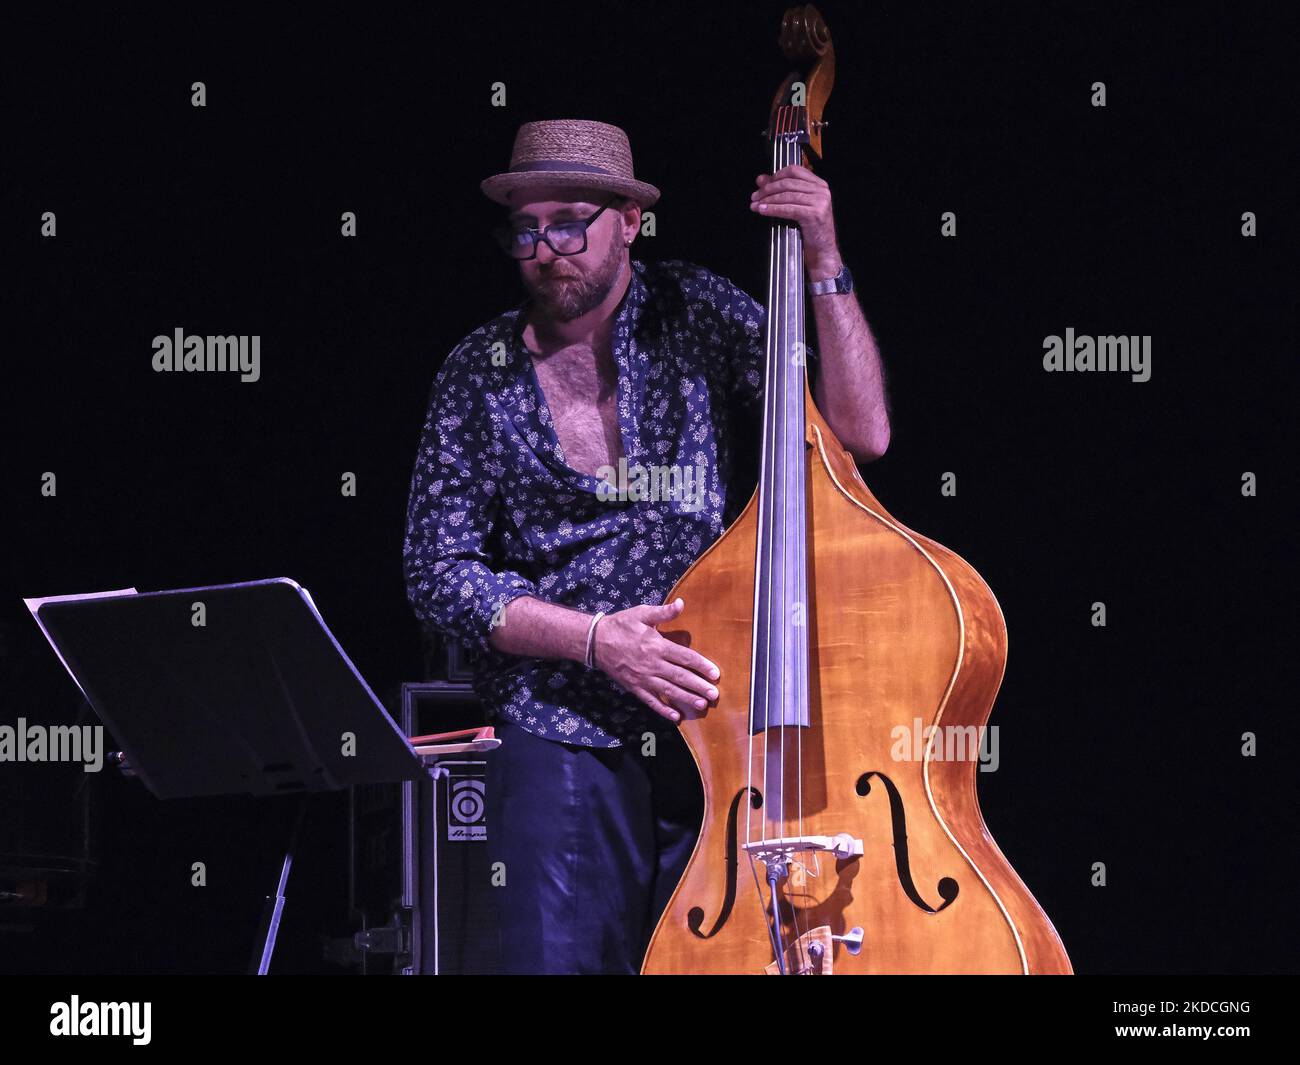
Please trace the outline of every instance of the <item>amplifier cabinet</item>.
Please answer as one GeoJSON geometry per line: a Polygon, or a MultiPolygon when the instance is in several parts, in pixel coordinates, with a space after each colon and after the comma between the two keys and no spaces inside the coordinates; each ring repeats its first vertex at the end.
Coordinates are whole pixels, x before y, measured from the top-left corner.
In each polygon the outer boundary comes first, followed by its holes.
{"type": "MultiPolygon", "coordinates": [[[[399,970],[404,974],[492,974],[499,971],[501,957],[496,893],[493,887],[488,842],[490,830],[486,812],[487,765],[493,751],[428,759],[425,775],[418,781],[402,783],[401,816],[402,907],[410,914],[410,950],[399,970]]],[[[402,725],[408,736],[475,727],[483,723],[481,705],[466,684],[432,683],[403,685],[402,725]]]]}
{"type": "MultiPolygon", "coordinates": [[[[419,780],[392,785],[368,785],[354,789],[351,820],[353,876],[350,891],[351,907],[361,926],[349,948],[350,961],[367,974],[491,974],[499,972],[501,955],[496,892],[492,885],[486,793],[490,751],[424,758],[425,771],[419,780]]],[[[484,723],[481,705],[468,684],[436,681],[402,684],[398,723],[408,737],[479,727],[484,723]]]]}

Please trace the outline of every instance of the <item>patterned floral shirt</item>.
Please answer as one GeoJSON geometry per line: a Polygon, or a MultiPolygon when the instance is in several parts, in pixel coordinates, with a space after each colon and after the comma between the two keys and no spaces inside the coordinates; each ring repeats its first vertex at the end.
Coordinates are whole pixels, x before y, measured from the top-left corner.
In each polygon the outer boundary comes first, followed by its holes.
{"type": "Polygon", "coordinates": [[[591,613],[661,603],[683,572],[737,516],[754,488],[754,462],[761,422],[765,308],[729,281],[687,261],[634,262],[629,286],[618,308],[611,342],[618,369],[617,409],[627,475],[597,478],[568,467],[529,354],[521,339],[528,300],[473,331],[450,353],[434,382],[411,485],[403,555],[408,597],[418,618],[479,652],[474,685],[492,720],[502,717],[541,737],[595,747],[616,747],[667,724],[605,674],[574,661],[502,655],[487,640],[509,601],[524,595],[591,613]],[[614,499],[610,484],[626,488],[614,499]]]}

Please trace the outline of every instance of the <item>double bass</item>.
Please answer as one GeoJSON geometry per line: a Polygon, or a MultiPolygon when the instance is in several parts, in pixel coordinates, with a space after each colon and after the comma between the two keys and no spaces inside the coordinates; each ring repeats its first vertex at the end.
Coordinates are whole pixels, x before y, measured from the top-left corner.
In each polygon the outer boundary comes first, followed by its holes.
{"type": "MultiPolygon", "coordinates": [[[[803,249],[797,225],[774,219],[770,243],[764,410],[758,487],[739,517],[682,576],[666,600],[684,599],[685,610],[660,630],[668,638],[700,650],[721,668],[717,699],[702,711],[684,713],[679,727],[702,779],[706,809],[696,846],[649,942],[641,970],[647,974],[1066,974],[1073,970],[1056,930],[992,839],[979,810],[974,757],[952,757],[951,737],[982,736],[1006,663],[1007,633],[998,602],[976,571],[957,554],[899,523],[876,499],[814,405],[806,376],[803,249]]],[[[822,158],[822,113],[834,79],[834,50],[824,20],[810,4],[786,11],[779,40],[794,69],[774,95],[769,126],[772,171],[822,158]]]]}

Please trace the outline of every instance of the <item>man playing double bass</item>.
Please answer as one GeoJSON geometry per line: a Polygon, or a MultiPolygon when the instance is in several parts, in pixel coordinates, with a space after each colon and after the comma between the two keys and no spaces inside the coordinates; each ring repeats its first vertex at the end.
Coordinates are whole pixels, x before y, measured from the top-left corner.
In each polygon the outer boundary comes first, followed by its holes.
{"type": "MultiPolygon", "coordinates": [[[[734,520],[752,492],[737,456],[761,419],[765,354],[764,307],[724,278],[684,261],[644,264],[629,257],[645,209],[657,201],[659,189],[635,178],[626,133],[601,121],[526,122],[516,135],[509,170],[482,181],[484,194],[510,211],[497,237],[518,266],[528,299],[471,332],[451,351],[434,382],[413,475],[403,555],[409,600],[418,618],[481,652],[474,685],[503,743],[488,762],[487,807],[491,861],[505,863],[499,897],[506,971],[540,973],[632,973],[692,851],[702,814],[698,775],[675,725],[683,712],[717,698],[718,670],[706,655],[668,640],[655,628],[680,614],[683,603],[659,605],[684,571],[734,520]],[[676,485],[672,492],[645,491],[647,485],[676,485]]],[[[828,183],[800,165],[758,176],[750,211],[799,225],[819,346],[810,363],[815,401],[831,428],[860,464],[882,456],[890,440],[881,361],[837,248],[828,183]]]]}

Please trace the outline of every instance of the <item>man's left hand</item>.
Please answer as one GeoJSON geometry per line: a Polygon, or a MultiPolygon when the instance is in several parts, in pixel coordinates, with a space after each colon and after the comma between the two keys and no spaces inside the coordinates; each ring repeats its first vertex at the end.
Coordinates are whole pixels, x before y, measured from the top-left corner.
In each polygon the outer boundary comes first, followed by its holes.
{"type": "Polygon", "coordinates": [[[757,188],[751,195],[751,210],[762,215],[787,219],[798,224],[802,235],[805,264],[812,279],[819,280],[837,275],[842,265],[835,234],[830,191],[827,182],[802,165],[792,164],[772,174],[759,174],[756,180],[757,188]]]}

